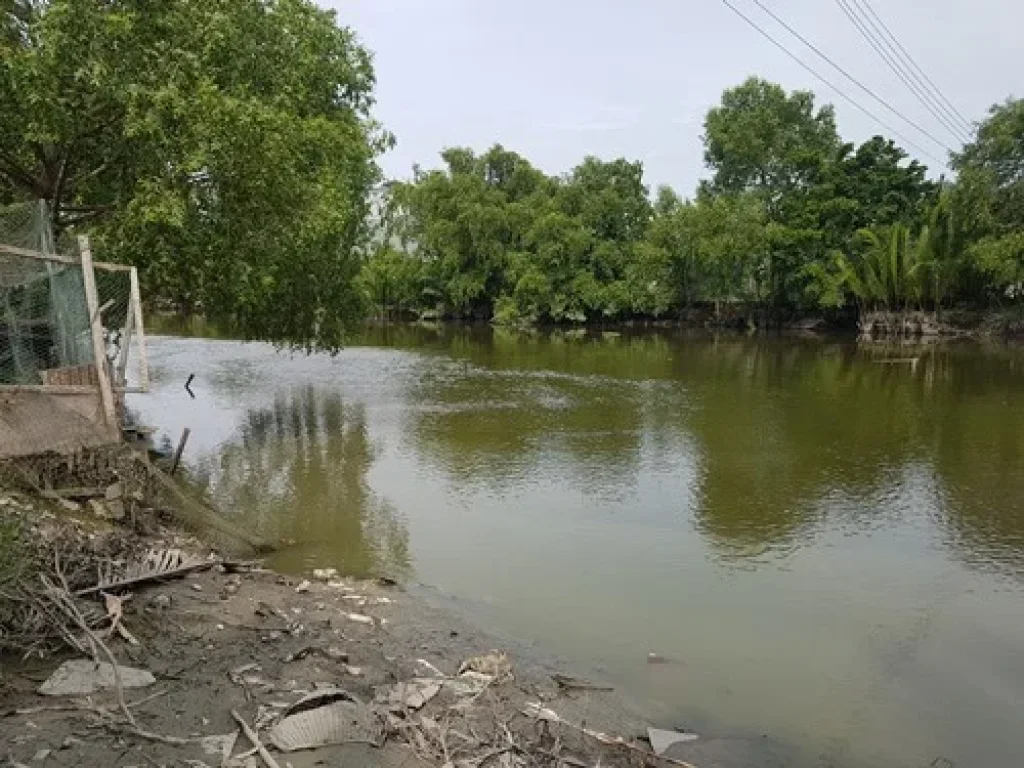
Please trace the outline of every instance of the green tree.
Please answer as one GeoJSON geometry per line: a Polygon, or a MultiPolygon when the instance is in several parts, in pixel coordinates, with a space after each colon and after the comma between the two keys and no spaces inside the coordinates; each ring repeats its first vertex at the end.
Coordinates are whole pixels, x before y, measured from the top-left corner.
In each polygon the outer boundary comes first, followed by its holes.
{"type": "Polygon", "coordinates": [[[721,105],[710,110],[705,121],[704,158],[713,175],[707,188],[710,193],[751,193],[760,200],[770,226],[763,283],[765,296],[770,307],[799,302],[802,292],[801,277],[805,264],[820,253],[816,231],[803,215],[807,207],[795,202],[820,180],[828,163],[837,155],[840,146],[833,109],[828,105],[816,110],[812,93],[799,91],[788,94],[781,86],[751,77],[744,84],[723,93],[721,105]]]}
{"type": "Polygon", "coordinates": [[[980,124],[975,140],[953,155],[952,164],[959,174],[955,197],[958,219],[967,239],[974,264],[988,279],[991,288],[1000,295],[1014,297],[1024,296],[1024,100],[1012,99],[991,108],[988,118],[980,124]]]}
{"type": "Polygon", "coordinates": [[[141,0],[52,0],[48,2],[8,1],[0,62],[0,186],[8,198],[40,198],[49,202],[58,229],[89,227],[105,256],[139,265],[149,299],[228,322],[244,335],[304,346],[335,348],[361,313],[360,295],[353,287],[360,245],[365,241],[369,193],[380,177],[375,158],[391,141],[371,117],[374,77],[369,54],[333,16],[307,0],[194,0],[155,4],[141,0]]]}

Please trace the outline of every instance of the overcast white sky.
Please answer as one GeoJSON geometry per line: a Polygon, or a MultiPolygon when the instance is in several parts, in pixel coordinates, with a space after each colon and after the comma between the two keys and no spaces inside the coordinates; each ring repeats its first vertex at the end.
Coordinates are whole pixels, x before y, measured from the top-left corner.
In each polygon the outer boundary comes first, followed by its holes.
{"type": "MultiPolygon", "coordinates": [[[[383,160],[388,176],[407,177],[413,164],[436,167],[440,148],[456,145],[484,149],[497,141],[521,153],[547,172],[567,171],[587,154],[642,160],[649,185],[668,183],[687,195],[704,172],[700,139],[702,118],[724,90],[755,73],[791,89],[813,89],[820,101],[835,103],[843,138],[858,141],[885,130],[825,87],[716,0],[318,0],[338,10],[339,22],[353,28],[376,56],[378,117],[397,136],[399,146],[383,160]]],[[[875,10],[955,106],[971,120],[978,120],[992,103],[1024,93],[1023,0],[870,0],[875,10]]],[[[951,146],[959,146],[894,75],[843,14],[836,0],[762,0],[766,5],[887,101],[951,146]]],[[[944,160],[946,153],[847,82],[760,11],[752,0],[730,0],[826,77],[912,141],[944,160]]],[[[906,147],[932,168],[935,162],[906,147]]]]}

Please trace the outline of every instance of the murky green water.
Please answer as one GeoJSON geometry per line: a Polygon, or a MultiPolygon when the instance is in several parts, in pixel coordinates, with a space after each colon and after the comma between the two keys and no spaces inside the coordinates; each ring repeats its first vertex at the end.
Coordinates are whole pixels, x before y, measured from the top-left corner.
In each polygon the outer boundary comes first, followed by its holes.
{"type": "Polygon", "coordinates": [[[368,340],[334,357],[280,355],[264,345],[166,337],[151,344],[156,391],[131,401],[145,419],[175,438],[184,425],[193,429],[187,460],[225,508],[265,535],[296,541],[276,562],[287,569],[331,564],[356,572],[399,572],[453,596],[486,625],[605,676],[644,703],[653,718],[717,735],[768,736],[798,749],[801,765],[919,768],[942,758],[969,768],[1006,768],[1024,760],[1024,348],[953,345],[922,349],[797,340],[627,336],[577,337],[403,329],[368,340]],[[676,662],[649,666],[649,650],[676,662]],[[195,372],[194,401],[181,386],[195,372]]]}

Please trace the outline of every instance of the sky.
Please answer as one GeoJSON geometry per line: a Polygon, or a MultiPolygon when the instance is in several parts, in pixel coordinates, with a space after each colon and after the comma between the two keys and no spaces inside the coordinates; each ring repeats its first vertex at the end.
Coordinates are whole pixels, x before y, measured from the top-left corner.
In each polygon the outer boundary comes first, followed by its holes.
{"type": "MultiPolygon", "coordinates": [[[[567,172],[587,155],[641,160],[651,189],[665,183],[688,195],[707,173],[702,162],[702,118],[726,90],[755,74],[791,89],[813,89],[820,103],[834,103],[840,133],[846,141],[862,141],[878,133],[890,136],[937,173],[943,170],[936,160],[909,146],[908,140],[944,163],[948,152],[875,102],[812,53],[749,0],[728,0],[821,74],[904,137],[903,141],[817,80],[738,17],[720,0],[317,0],[337,10],[339,23],[351,27],[373,53],[378,80],[376,117],[397,136],[398,146],[381,161],[387,177],[408,178],[415,163],[426,169],[440,165],[439,151],[447,146],[466,146],[482,151],[497,142],[520,153],[549,174],[567,172]]],[[[854,0],[871,6],[941,91],[971,122],[982,119],[990,106],[1012,95],[1024,96],[1019,34],[1024,27],[1024,4],[1018,0],[854,0]]],[[[953,149],[961,145],[891,71],[844,14],[837,0],[760,0],[766,6],[892,106],[953,149]]]]}

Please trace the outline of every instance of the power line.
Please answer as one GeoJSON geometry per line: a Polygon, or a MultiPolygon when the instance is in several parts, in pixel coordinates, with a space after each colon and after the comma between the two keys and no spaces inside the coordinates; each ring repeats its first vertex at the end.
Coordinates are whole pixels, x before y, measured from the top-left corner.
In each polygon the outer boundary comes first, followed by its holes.
{"type": "Polygon", "coordinates": [[[857,79],[779,16],[759,0],[752,0],[755,4],[820,57],[855,85],[888,110],[937,144],[945,150],[952,152],[952,148],[921,126],[900,112],[857,79]]]}
{"type": "Polygon", "coordinates": [[[916,78],[920,84],[922,78],[931,92],[935,94],[946,107],[946,112],[969,132],[973,132],[973,125],[945,95],[942,91],[919,65],[895,35],[890,28],[874,9],[869,0],[861,0],[867,11],[881,27],[884,32],[896,46],[912,70],[919,74],[921,78],[916,78]]]}
{"type": "Polygon", "coordinates": [[[897,76],[940,123],[959,141],[965,141],[965,137],[940,112],[936,110],[927,97],[921,93],[919,88],[912,82],[904,71],[902,66],[879,41],[852,7],[855,0],[835,0],[852,23],[897,76]]]}
{"type": "Polygon", "coordinates": [[[907,146],[912,147],[925,156],[930,158],[940,165],[946,165],[943,161],[905,137],[856,101],[803,61],[735,6],[728,0],[722,0],[723,4],[804,69],[856,108],[902,141],[907,146]]]}
{"type": "Polygon", "coordinates": [[[956,117],[932,93],[923,82],[904,61],[896,47],[886,39],[886,34],[876,21],[880,21],[876,14],[872,19],[872,11],[865,0],[845,0],[848,4],[854,8],[862,21],[866,21],[873,29],[875,38],[887,51],[898,66],[902,73],[915,83],[913,89],[919,99],[926,100],[926,105],[941,122],[963,142],[969,141],[970,130],[965,131],[959,124],[956,117]]]}

